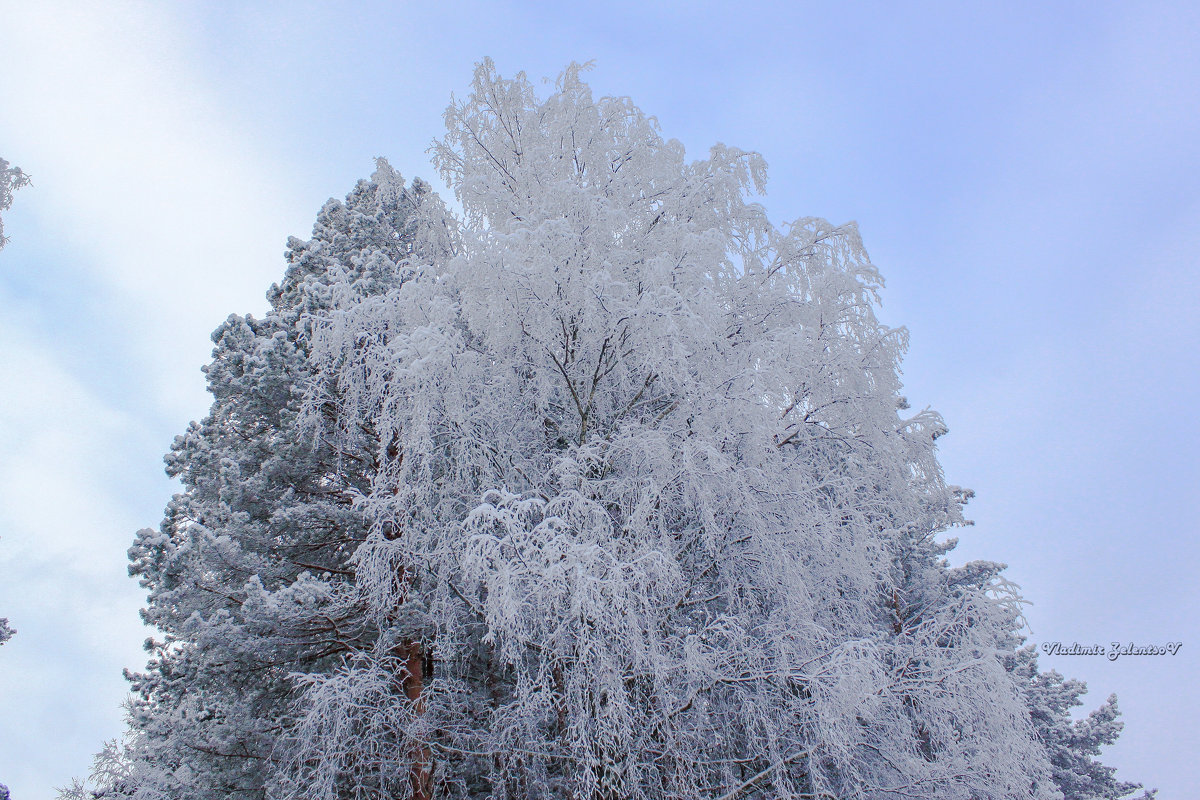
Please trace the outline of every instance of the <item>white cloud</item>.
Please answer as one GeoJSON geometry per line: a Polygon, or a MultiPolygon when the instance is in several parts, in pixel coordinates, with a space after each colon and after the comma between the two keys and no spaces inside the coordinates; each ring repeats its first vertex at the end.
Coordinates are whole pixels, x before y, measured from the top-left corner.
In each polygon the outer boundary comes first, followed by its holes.
{"type": "Polygon", "coordinates": [[[0,148],[35,179],[18,199],[38,236],[6,250],[0,264],[0,610],[19,632],[0,654],[0,779],[24,800],[52,797],[54,787],[87,772],[92,752],[121,729],[122,667],[142,664],[141,642],[147,634],[136,615],[144,593],[126,575],[125,551],[136,528],[153,523],[171,488],[160,471],[164,423],[175,429],[208,405],[198,367],[208,359],[208,333],[232,310],[263,309],[263,290],[281,271],[280,254],[286,233],[307,228],[312,209],[290,210],[271,148],[254,140],[223,110],[228,104],[190,64],[197,63],[185,26],[162,4],[0,3],[4,39],[0,57],[0,148]],[[51,291],[21,291],[48,273],[68,283],[51,291]],[[94,347],[78,331],[89,323],[100,327],[94,347]]]}
{"type": "Polygon", "coordinates": [[[0,50],[0,74],[19,77],[0,82],[0,132],[9,158],[34,176],[35,184],[20,199],[49,234],[68,246],[79,270],[114,291],[113,323],[126,330],[130,346],[160,379],[150,389],[155,400],[185,416],[196,412],[201,385],[195,368],[207,355],[207,334],[232,309],[262,309],[264,288],[278,276],[283,241],[310,212],[289,211],[274,159],[223,114],[221,97],[188,65],[194,54],[180,24],[163,5],[41,3],[4,6],[4,45],[0,50]]]}
{"type": "MultiPolygon", "coordinates": [[[[34,782],[49,779],[60,784],[85,770],[101,739],[120,732],[119,702],[125,691],[119,670],[140,664],[139,644],[147,635],[136,617],[142,593],[126,576],[123,553],[138,522],[116,487],[143,487],[156,467],[149,460],[140,471],[128,468],[130,453],[145,449],[145,432],[129,415],[105,403],[54,363],[54,354],[24,334],[25,314],[10,314],[0,320],[0,397],[4,397],[4,424],[0,428],[0,608],[19,633],[0,655],[0,756],[0,774],[20,798],[51,790],[34,782]]],[[[13,309],[13,298],[0,290],[0,308],[13,309]]]]}

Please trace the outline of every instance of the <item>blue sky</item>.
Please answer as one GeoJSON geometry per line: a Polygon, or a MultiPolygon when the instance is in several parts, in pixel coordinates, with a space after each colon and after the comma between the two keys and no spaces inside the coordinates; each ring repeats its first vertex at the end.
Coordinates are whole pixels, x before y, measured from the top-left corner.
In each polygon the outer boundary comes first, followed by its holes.
{"type": "Polygon", "coordinates": [[[697,158],[718,141],[763,153],[771,167],[765,206],[776,221],[811,215],[858,221],[872,257],[888,280],[881,317],[913,333],[904,379],[912,404],[940,409],[952,431],[939,442],[947,477],[978,493],[953,560],[1000,559],[1034,604],[1026,610],[1035,641],[1185,643],[1174,657],[1043,657],[1043,665],[1089,681],[1091,706],[1117,691],[1128,727],[1107,758],[1123,775],[1182,798],[1200,781],[1195,720],[1200,717],[1196,519],[1200,321],[1200,10],[1193,4],[711,3],[114,3],[8,2],[0,0],[0,154],[34,176],[4,219],[11,242],[0,257],[0,608],[20,634],[0,651],[0,776],[18,800],[40,800],[85,768],[101,741],[121,732],[122,667],[141,664],[140,589],[125,576],[125,550],[138,527],[156,525],[171,490],[160,461],[173,436],[208,407],[201,374],[211,331],[228,313],[262,312],[266,287],[282,274],[285,236],[306,235],[323,200],[344,194],[384,154],[406,175],[438,181],[425,154],[452,91],[465,94],[474,62],[491,55],[502,72],[552,78],[570,61],[596,59],[588,80],[598,94],[629,95],[697,158]]]}

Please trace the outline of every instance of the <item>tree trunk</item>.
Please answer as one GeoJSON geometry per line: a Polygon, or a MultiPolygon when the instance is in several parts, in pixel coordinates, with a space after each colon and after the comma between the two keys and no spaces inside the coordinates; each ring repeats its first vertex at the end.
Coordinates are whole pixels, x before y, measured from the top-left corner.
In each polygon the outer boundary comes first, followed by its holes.
{"type": "MultiPolygon", "coordinates": [[[[414,710],[419,715],[424,713],[425,705],[423,697],[424,673],[424,651],[421,642],[406,642],[400,649],[405,662],[402,683],[402,687],[406,697],[414,703],[414,710]]],[[[410,782],[413,800],[432,800],[432,774],[431,753],[428,746],[419,742],[413,742],[411,758],[410,782]]]]}

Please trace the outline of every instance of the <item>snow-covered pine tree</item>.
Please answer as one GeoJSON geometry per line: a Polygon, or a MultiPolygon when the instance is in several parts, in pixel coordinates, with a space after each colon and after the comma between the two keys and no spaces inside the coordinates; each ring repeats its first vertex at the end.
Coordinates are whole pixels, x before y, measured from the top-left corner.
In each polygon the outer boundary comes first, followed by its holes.
{"type": "MultiPolygon", "coordinates": [[[[344,202],[331,200],[321,209],[310,241],[289,240],[285,279],[268,293],[272,309],[262,318],[232,316],[215,331],[213,361],[205,370],[214,401],[209,415],[176,439],[166,459],[168,473],[183,483],[158,530],[142,530],[130,551],[131,571],[149,591],[145,620],[164,634],[146,643],[152,657],[145,672],[129,675],[134,692],[125,742],[108,746],[98,758],[91,790],[76,786],[74,795],[149,798],[266,798],[278,739],[287,734],[295,691],[290,674],[327,671],[378,634],[360,608],[346,602],[343,586],[354,577],[351,557],[370,527],[356,500],[370,488],[378,448],[375,433],[366,422],[332,440],[303,435],[297,416],[314,375],[308,356],[312,316],[335,305],[335,295],[371,296],[399,287],[412,275],[411,259],[452,245],[442,202],[419,180],[408,185],[383,159],[369,181],[360,181],[344,202]]],[[[337,418],[335,393],[320,413],[337,418]]]]}
{"type": "MultiPolygon", "coordinates": [[[[13,198],[11,193],[30,183],[30,177],[19,168],[11,166],[7,160],[0,158],[0,212],[10,210],[13,198]]],[[[0,217],[0,250],[8,241],[4,234],[3,223],[4,218],[0,217]]]]}
{"type": "MultiPolygon", "coordinates": [[[[1036,649],[1032,646],[1024,646],[1026,623],[1019,613],[1014,613],[1009,624],[1010,635],[1000,648],[1004,653],[1003,662],[1022,688],[1031,720],[1039,741],[1045,749],[1051,766],[1053,783],[1065,800],[1119,800],[1142,788],[1142,784],[1117,780],[1114,769],[1097,760],[1101,747],[1115,744],[1124,725],[1119,719],[1116,695],[1110,695],[1106,702],[1083,719],[1072,719],[1071,710],[1083,704],[1081,697],[1088,692],[1084,681],[1066,679],[1054,670],[1044,673],[1038,670],[1036,649]]],[[[983,588],[1004,580],[999,576],[1007,565],[986,561],[976,561],[949,571],[952,583],[983,588]]],[[[1154,800],[1157,789],[1144,791],[1137,800],[1154,800]]]]}
{"type": "Polygon", "coordinates": [[[944,482],[933,442],[946,428],[931,410],[905,415],[897,368],[907,334],[880,324],[873,311],[882,282],[853,227],[811,218],[776,227],[746,193],[762,188],[766,167],[757,155],[718,145],[694,163],[627,99],[595,99],[573,65],[549,97],[540,101],[523,75],[506,81],[485,61],[466,100],[451,104],[434,159],[465,209],[461,254],[378,296],[343,295],[313,333],[322,376],[309,400],[308,424],[336,441],[367,425],[377,434],[379,467],[361,506],[374,525],[350,563],[376,640],[359,639],[339,670],[310,673],[280,794],[287,797],[698,798],[1057,798],[1046,748],[1037,737],[1019,674],[1008,668],[1016,597],[987,567],[948,569],[938,535],[961,523],[965,493],[944,482]],[[334,400],[343,416],[331,421],[322,411],[334,400]]]}
{"type": "MultiPolygon", "coordinates": [[[[1102,748],[1116,742],[1125,724],[1118,719],[1117,696],[1112,695],[1098,708],[1081,719],[1072,719],[1071,709],[1083,705],[1082,697],[1088,690],[1085,682],[1065,678],[1056,671],[1038,672],[1036,650],[1030,646],[1017,650],[1010,659],[1011,667],[1020,677],[1025,687],[1035,730],[1047,749],[1055,784],[1066,800],[1119,800],[1142,788],[1142,784],[1117,780],[1114,769],[1096,760],[1102,748]]],[[[1149,790],[1140,795],[1141,800],[1151,800],[1158,790],[1149,790]]]]}

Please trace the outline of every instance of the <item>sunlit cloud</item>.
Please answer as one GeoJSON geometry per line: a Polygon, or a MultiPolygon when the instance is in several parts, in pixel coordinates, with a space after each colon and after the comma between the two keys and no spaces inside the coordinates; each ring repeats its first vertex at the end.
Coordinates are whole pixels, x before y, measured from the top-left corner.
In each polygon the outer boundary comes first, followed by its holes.
{"type": "Polygon", "coordinates": [[[0,73],[12,77],[0,82],[0,124],[11,159],[35,177],[35,188],[22,193],[21,202],[79,257],[75,267],[113,293],[112,323],[127,331],[127,344],[137,357],[150,361],[157,380],[147,390],[152,401],[188,416],[204,401],[196,367],[207,357],[207,333],[233,309],[262,309],[264,290],[278,274],[283,241],[311,211],[289,215],[281,170],[273,166],[271,153],[258,146],[223,113],[220,95],[189,67],[189,41],[167,7],[157,4],[96,5],[47,2],[6,6],[4,13],[5,46],[0,49],[0,73]]]}

